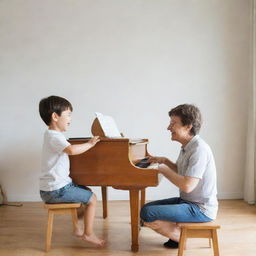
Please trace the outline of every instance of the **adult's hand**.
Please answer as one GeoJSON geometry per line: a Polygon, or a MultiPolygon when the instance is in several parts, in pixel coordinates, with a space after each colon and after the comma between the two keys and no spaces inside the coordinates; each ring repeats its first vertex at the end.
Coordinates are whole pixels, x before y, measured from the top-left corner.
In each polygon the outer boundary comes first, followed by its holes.
{"type": "Polygon", "coordinates": [[[148,162],[153,163],[166,164],[166,163],[168,159],[165,157],[161,157],[151,156],[150,158],[149,156],[148,162]]]}

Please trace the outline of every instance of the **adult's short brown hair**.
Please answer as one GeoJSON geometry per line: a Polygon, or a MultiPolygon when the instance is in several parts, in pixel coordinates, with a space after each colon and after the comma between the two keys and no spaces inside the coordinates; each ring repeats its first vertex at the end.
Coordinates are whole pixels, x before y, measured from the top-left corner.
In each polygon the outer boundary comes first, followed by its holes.
{"type": "Polygon", "coordinates": [[[73,108],[70,102],[64,98],[57,96],[50,96],[46,98],[44,98],[42,99],[39,104],[39,112],[42,119],[45,123],[45,124],[49,126],[51,122],[51,119],[52,115],[54,112],[60,116],[63,111],[70,109],[70,111],[73,111],[73,108]]]}
{"type": "Polygon", "coordinates": [[[190,132],[191,135],[195,135],[199,133],[201,126],[202,120],[201,113],[199,109],[199,108],[194,105],[190,104],[181,104],[183,105],[178,105],[178,106],[174,108],[169,111],[169,116],[176,116],[180,117],[181,121],[184,126],[187,125],[192,125],[190,132]]]}

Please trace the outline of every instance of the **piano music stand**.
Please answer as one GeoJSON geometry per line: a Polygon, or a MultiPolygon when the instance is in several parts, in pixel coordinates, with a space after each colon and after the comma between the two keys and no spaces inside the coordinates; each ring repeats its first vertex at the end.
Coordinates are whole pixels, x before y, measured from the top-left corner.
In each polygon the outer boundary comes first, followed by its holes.
{"type": "Polygon", "coordinates": [[[102,128],[98,119],[99,118],[95,118],[92,125],[91,130],[91,131],[94,137],[95,136],[106,137],[104,132],[102,128]]]}

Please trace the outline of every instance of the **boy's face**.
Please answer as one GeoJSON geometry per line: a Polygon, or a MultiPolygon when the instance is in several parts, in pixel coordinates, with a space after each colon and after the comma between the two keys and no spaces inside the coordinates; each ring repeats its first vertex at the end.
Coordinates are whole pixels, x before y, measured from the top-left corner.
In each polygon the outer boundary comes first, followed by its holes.
{"type": "Polygon", "coordinates": [[[58,131],[63,132],[67,131],[69,124],[70,126],[71,121],[71,117],[72,111],[71,113],[70,109],[66,109],[68,110],[63,111],[59,117],[56,113],[53,113],[52,118],[52,122],[50,128],[58,131]]]}

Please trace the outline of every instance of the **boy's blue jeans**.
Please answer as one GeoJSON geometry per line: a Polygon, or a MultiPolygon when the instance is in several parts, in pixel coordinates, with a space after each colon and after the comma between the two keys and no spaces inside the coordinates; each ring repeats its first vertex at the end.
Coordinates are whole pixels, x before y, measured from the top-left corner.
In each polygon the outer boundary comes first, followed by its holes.
{"type": "Polygon", "coordinates": [[[185,201],[178,197],[174,197],[176,198],[172,198],[155,201],[145,204],[142,208],[140,214],[141,219],[145,222],[152,222],[158,220],[168,221],[173,222],[208,222],[213,220],[202,213],[200,209],[197,205],[187,201],[185,201]]]}
{"type": "Polygon", "coordinates": [[[73,183],[70,183],[65,186],[59,189],[52,191],[40,191],[40,195],[42,199],[45,203],[53,204],[58,203],[78,203],[80,202],[86,204],[89,202],[93,194],[87,187],[81,185],[77,185],[73,183]]]}

